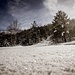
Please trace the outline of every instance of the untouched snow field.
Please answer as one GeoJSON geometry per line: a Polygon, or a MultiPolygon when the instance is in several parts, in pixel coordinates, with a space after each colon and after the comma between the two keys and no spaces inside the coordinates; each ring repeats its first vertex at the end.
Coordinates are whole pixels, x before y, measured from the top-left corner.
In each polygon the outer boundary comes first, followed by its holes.
{"type": "Polygon", "coordinates": [[[0,75],[75,75],[75,45],[56,45],[52,46],[32,46],[24,47],[20,46],[12,47],[6,47],[0,48],[0,75]]]}

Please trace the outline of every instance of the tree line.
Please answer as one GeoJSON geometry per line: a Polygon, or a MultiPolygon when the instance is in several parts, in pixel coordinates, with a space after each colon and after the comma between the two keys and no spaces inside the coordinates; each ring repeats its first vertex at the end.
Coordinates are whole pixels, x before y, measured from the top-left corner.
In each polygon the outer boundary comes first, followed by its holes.
{"type": "Polygon", "coordinates": [[[43,26],[39,26],[36,21],[32,21],[34,22],[30,24],[33,25],[28,29],[22,30],[20,29],[20,25],[17,20],[13,21],[7,28],[7,31],[5,32],[0,32],[0,46],[10,46],[19,45],[23,45],[27,46],[28,45],[32,45],[36,43],[38,43],[42,41],[44,38],[45,40],[50,36],[51,36],[50,39],[51,41],[52,39],[52,42],[56,44],[57,43],[67,42],[70,41],[74,40],[75,34],[75,19],[70,19],[66,13],[62,11],[58,11],[54,17],[54,18],[51,24],[48,24],[43,26]]]}

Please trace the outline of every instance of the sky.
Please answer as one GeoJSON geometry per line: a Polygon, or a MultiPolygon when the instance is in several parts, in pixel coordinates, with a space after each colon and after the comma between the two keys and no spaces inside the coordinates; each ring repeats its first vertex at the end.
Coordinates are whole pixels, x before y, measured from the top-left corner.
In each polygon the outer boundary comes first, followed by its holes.
{"type": "Polygon", "coordinates": [[[37,23],[37,24],[41,25],[45,25],[46,24],[51,23],[51,21],[52,21],[55,14],[55,12],[56,14],[58,10],[61,10],[67,13],[67,15],[71,18],[75,18],[75,0],[0,0],[0,30],[8,28],[6,27],[9,26],[13,21],[17,19],[19,23],[20,24],[22,29],[28,28],[31,27],[31,23],[35,20],[37,23]]]}

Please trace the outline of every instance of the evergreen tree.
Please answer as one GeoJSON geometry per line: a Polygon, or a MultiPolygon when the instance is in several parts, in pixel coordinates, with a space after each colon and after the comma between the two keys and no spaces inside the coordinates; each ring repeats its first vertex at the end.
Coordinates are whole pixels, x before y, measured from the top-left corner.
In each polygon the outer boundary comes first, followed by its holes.
{"type": "Polygon", "coordinates": [[[69,21],[68,17],[66,13],[62,11],[58,11],[56,14],[56,16],[54,16],[54,19],[52,23],[53,25],[53,39],[55,42],[59,42],[59,38],[63,40],[62,41],[66,42],[66,28],[69,23],[69,21]]]}
{"type": "Polygon", "coordinates": [[[33,43],[37,43],[36,38],[37,40],[37,30],[38,32],[37,27],[38,26],[36,22],[37,21],[32,21],[34,22],[30,24],[32,24],[31,32],[32,34],[32,38],[31,38],[33,41],[33,43]]]}

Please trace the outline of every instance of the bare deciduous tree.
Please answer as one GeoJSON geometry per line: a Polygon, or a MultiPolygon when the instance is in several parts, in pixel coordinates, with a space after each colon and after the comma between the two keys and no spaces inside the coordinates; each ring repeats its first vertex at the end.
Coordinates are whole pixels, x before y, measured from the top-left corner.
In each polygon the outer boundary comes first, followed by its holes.
{"type": "Polygon", "coordinates": [[[17,39],[16,35],[19,31],[20,33],[20,23],[19,25],[18,20],[13,21],[7,28],[7,32],[8,30],[11,34],[11,45],[16,45],[16,41],[17,39]]]}

